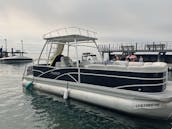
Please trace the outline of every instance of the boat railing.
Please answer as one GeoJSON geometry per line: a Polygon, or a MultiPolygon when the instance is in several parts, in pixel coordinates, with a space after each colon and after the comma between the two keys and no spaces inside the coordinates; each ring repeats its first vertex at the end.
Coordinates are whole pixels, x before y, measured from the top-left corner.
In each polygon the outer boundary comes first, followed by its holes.
{"type": "MultiPolygon", "coordinates": [[[[33,73],[32,69],[33,70],[34,63],[35,65],[35,60],[32,60],[32,66],[31,64],[25,65],[22,77],[22,81],[23,80],[25,76],[30,75],[34,74],[33,73]]],[[[34,78],[34,76],[32,79],[33,82],[34,78]]]]}
{"type": "Polygon", "coordinates": [[[70,35],[80,35],[88,37],[92,37],[96,38],[96,34],[98,34],[96,32],[81,28],[75,27],[71,27],[67,28],[63,28],[54,30],[47,33],[42,36],[44,37],[42,38],[47,39],[55,37],[58,37],[70,35]]]}

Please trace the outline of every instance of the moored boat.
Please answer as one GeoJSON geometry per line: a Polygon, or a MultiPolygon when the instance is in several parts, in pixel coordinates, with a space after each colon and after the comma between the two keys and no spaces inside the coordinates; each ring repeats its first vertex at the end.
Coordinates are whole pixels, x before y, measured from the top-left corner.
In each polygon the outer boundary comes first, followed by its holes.
{"type": "Polygon", "coordinates": [[[23,40],[22,43],[22,51],[20,50],[15,50],[14,52],[13,48],[11,48],[11,52],[8,52],[7,49],[7,42],[6,45],[6,50],[3,50],[3,48],[0,48],[0,63],[11,64],[25,63],[29,63],[33,61],[32,58],[24,56],[25,51],[24,53],[23,48],[23,40]]]}
{"type": "Polygon", "coordinates": [[[105,107],[136,115],[149,117],[152,118],[171,119],[172,111],[172,87],[171,89],[172,83],[167,80],[168,76],[167,64],[162,62],[151,63],[120,61],[116,61],[109,63],[85,61],[86,60],[81,61],[79,60],[78,47],[83,46],[82,43],[93,43],[97,47],[95,32],[90,31],[79,28],[70,28],[68,29],[64,29],[56,30],[48,33],[43,37],[46,41],[37,63],[33,65],[27,67],[24,73],[23,80],[23,86],[26,87],[31,86],[31,82],[33,84],[32,88],[38,90],[55,94],[63,96],[65,99],[70,98],[77,99],[81,101],[86,102],[105,107]],[[72,61],[72,60],[69,56],[70,54],[69,47],[74,47],[76,51],[76,62],[72,61]],[[46,62],[41,63],[42,58],[44,58],[43,53],[48,50],[46,62]],[[66,44],[67,48],[67,54],[64,56],[62,53],[66,44]],[[73,33],[69,33],[71,29],[77,31],[73,33]],[[62,32],[66,32],[62,36],[62,32]]]}
{"type": "Polygon", "coordinates": [[[27,63],[32,62],[32,58],[27,57],[18,55],[19,56],[12,56],[0,58],[0,63],[10,64],[23,63],[27,63]]]}

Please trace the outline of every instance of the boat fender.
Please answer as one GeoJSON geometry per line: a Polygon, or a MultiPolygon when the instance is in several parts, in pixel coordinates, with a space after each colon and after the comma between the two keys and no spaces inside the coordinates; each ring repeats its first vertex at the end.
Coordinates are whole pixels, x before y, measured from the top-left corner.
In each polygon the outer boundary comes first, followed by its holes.
{"type": "Polygon", "coordinates": [[[67,100],[65,99],[68,99],[68,89],[66,89],[64,90],[63,99],[67,100]]]}
{"type": "Polygon", "coordinates": [[[26,90],[31,90],[33,85],[33,82],[28,82],[28,83],[24,85],[26,86],[24,86],[26,90]]]}

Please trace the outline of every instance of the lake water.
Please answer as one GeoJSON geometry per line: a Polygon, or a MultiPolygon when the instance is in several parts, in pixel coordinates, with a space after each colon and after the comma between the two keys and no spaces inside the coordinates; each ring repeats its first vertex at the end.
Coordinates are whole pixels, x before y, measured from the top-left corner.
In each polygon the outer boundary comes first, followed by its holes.
{"type": "MultiPolygon", "coordinates": [[[[150,119],[138,118],[133,116],[129,116],[113,111],[99,107],[72,100],[65,101],[60,97],[59,97],[38,92],[23,92],[21,84],[23,71],[24,69],[24,65],[8,65],[0,64],[0,124],[0,129],[172,129],[172,121],[148,120],[150,119]]],[[[170,80],[172,77],[171,72],[169,75],[170,80]]]]}

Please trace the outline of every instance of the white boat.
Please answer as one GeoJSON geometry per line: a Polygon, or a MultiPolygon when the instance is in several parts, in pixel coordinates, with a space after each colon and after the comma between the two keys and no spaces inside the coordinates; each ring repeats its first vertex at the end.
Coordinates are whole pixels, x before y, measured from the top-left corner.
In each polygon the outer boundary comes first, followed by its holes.
{"type": "Polygon", "coordinates": [[[17,56],[12,56],[0,58],[0,63],[12,64],[21,63],[27,63],[32,62],[32,58],[26,57],[22,55],[15,55],[17,56]]]}
{"type": "Polygon", "coordinates": [[[0,63],[13,64],[23,63],[27,63],[32,62],[32,58],[31,58],[24,56],[25,51],[24,53],[23,50],[23,40],[22,43],[22,51],[19,50],[13,51],[13,49],[12,47],[11,52],[8,52],[6,47],[6,49],[4,52],[2,48],[0,48],[0,63]]]}
{"type": "Polygon", "coordinates": [[[46,41],[37,63],[33,65],[27,67],[24,73],[23,80],[23,87],[26,88],[31,87],[35,90],[38,90],[49,93],[63,96],[64,99],[71,98],[79,100],[85,102],[116,110],[135,115],[159,119],[172,119],[172,82],[167,80],[168,76],[167,64],[162,62],[148,63],[138,62],[116,61],[109,64],[90,62],[80,62],[79,60],[78,47],[85,46],[81,44],[86,42],[90,43],[91,41],[97,47],[96,41],[97,39],[94,32],[78,28],[70,28],[68,29],[64,29],[56,30],[48,33],[43,37],[46,41]],[[76,51],[77,62],[73,62],[69,57],[70,53],[69,48],[70,47],[74,46],[76,51]],[[49,50],[47,55],[47,59],[45,63],[41,63],[44,51],[46,51],[49,50]],[[63,49],[66,44],[67,46],[67,56],[62,56],[63,49]],[[73,33],[69,33],[71,29],[77,31],[73,33]],[[55,52],[53,45],[56,47],[55,52]],[[63,31],[65,34],[61,35],[63,31]],[[48,49],[45,47],[49,46],[48,49]]]}

